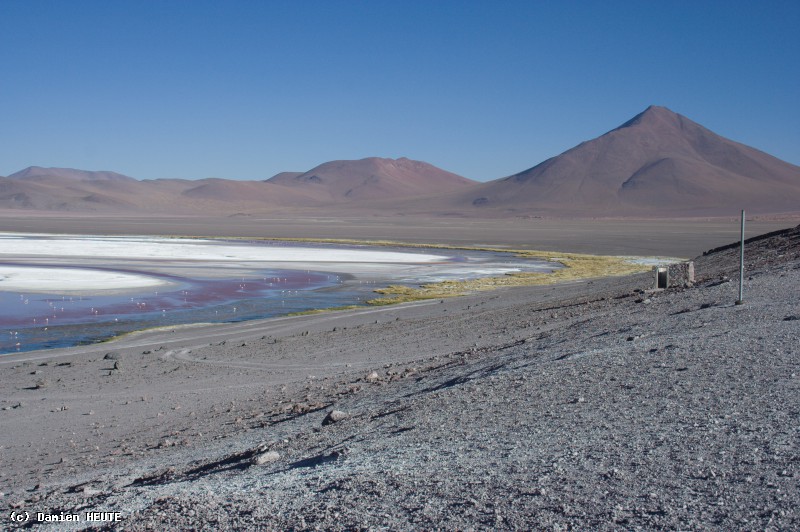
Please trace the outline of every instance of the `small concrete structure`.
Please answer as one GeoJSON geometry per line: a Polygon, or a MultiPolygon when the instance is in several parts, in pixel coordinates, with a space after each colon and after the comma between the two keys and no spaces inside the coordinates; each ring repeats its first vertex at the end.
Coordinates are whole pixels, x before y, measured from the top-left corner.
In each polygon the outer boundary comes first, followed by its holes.
{"type": "Polygon", "coordinates": [[[654,267],[655,278],[654,289],[659,290],[665,289],[671,287],[689,287],[693,285],[695,280],[694,265],[693,261],[688,261],[664,266],[654,267]]]}

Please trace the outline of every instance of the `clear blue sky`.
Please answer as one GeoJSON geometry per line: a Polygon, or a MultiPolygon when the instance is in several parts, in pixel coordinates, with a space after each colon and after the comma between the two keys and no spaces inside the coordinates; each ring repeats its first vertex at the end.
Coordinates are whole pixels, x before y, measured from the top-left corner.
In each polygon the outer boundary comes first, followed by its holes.
{"type": "Polygon", "coordinates": [[[222,177],[236,179],[263,179],[281,171],[304,171],[328,160],[375,156],[420,159],[473,179],[490,180],[521,171],[618,126],[651,104],[663,105],[729,138],[800,165],[800,1],[757,2],[619,1],[314,1],[70,1],[0,0],[0,176],[34,165],[117,171],[140,179],[222,177]]]}

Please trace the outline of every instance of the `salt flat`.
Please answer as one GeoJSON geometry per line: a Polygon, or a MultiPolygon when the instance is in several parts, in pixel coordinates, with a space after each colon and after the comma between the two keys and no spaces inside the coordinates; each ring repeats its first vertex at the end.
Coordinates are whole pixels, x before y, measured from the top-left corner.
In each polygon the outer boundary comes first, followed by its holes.
{"type": "Polygon", "coordinates": [[[287,263],[301,262],[328,263],[423,263],[445,261],[447,256],[424,253],[399,252],[382,249],[346,249],[331,247],[326,248],[282,245],[255,245],[251,243],[230,244],[202,238],[178,239],[151,237],[111,237],[92,235],[51,235],[8,233],[0,233],[0,257],[11,256],[46,256],[59,259],[80,257],[103,258],[154,259],[237,262],[253,261],[287,263]]]}
{"type": "Polygon", "coordinates": [[[17,262],[14,266],[4,265],[1,289],[14,289],[31,285],[27,280],[42,274],[48,288],[54,288],[59,275],[41,268],[30,274],[23,273],[33,265],[23,261],[54,265],[69,264],[73,271],[64,274],[62,289],[78,289],[82,287],[113,288],[114,281],[120,283],[119,287],[155,286],[159,281],[125,273],[101,274],[90,268],[81,274],[80,265],[126,265],[130,268],[160,272],[188,269],[210,276],[228,276],[237,275],[233,270],[249,271],[268,268],[332,271],[366,277],[382,276],[395,279],[423,276],[425,281],[456,276],[495,275],[547,266],[530,261],[515,261],[510,257],[482,258],[462,252],[432,253],[410,248],[400,250],[383,247],[323,245],[312,246],[281,242],[247,241],[237,242],[197,238],[175,238],[80,235],[55,235],[12,233],[0,233],[0,261],[17,262]]]}
{"type": "Polygon", "coordinates": [[[170,284],[157,277],[91,269],[60,268],[56,267],[51,268],[23,266],[0,266],[0,290],[4,291],[15,290],[31,293],[66,293],[75,291],[84,292],[137,290],[145,288],[150,288],[170,284]]]}

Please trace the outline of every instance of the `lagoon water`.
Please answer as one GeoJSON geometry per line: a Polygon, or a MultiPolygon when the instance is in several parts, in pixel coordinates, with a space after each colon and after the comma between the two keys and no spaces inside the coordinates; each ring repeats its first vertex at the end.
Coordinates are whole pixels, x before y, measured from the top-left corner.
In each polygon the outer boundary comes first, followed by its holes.
{"type": "Polygon", "coordinates": [[[241,321],[279,316],[306,310],[360,304],[375,297],[373,289],[390,284],[416,284],[447,279],[462,279],[520,271],[550,271],[553,264],[516,258],[509,254],[453,250],[305,244],[268,241],[238,241],[141,237],[101,237],[0,234],[0,353],[67,346],[100,341],[134,330],[189,323],[241,321]]]}

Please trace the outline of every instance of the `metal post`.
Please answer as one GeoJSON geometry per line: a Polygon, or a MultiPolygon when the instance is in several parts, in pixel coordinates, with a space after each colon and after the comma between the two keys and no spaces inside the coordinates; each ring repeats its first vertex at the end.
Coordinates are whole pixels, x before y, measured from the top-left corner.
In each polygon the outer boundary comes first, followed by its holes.
{"type": "Polygon", "coordinates": [[[741,210],[741,232],[740,255],[740,272],[739,291],[739,295],[738,299],[735,303],[736,305],[740,305],[744,303],[743,294],[744,268],[744,256],[745,234],[745,210],[741,210]]]}

